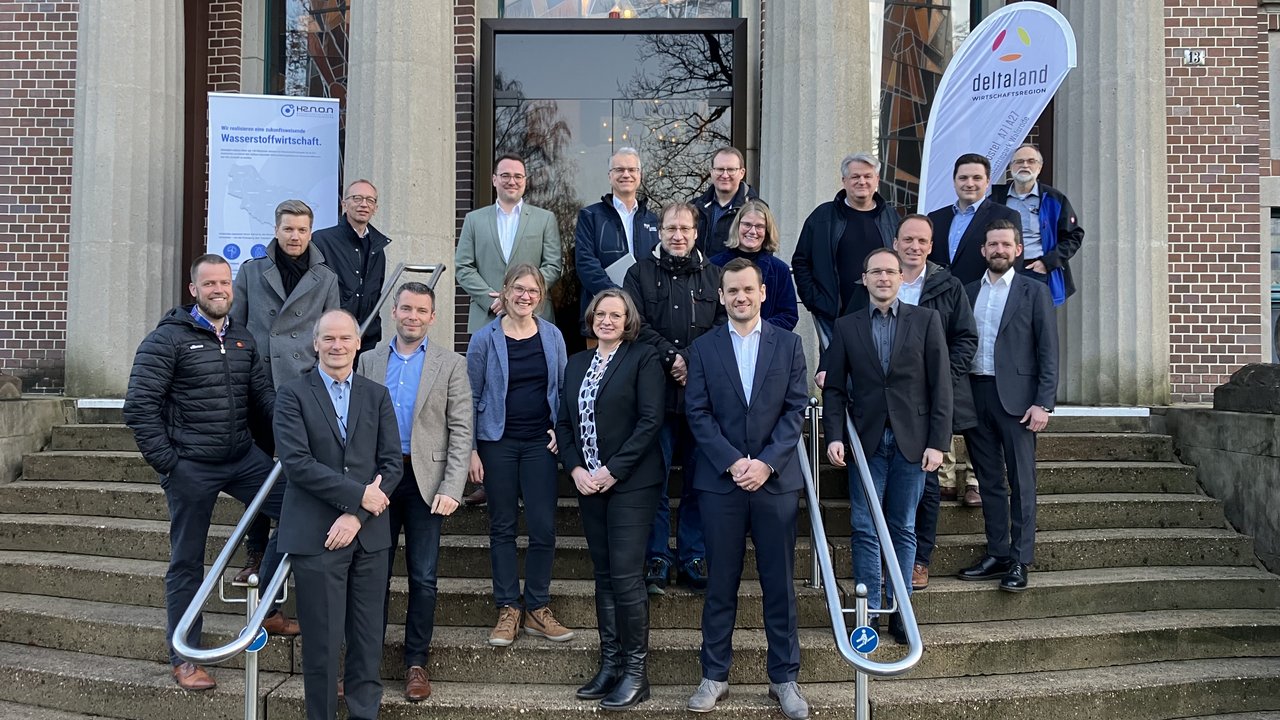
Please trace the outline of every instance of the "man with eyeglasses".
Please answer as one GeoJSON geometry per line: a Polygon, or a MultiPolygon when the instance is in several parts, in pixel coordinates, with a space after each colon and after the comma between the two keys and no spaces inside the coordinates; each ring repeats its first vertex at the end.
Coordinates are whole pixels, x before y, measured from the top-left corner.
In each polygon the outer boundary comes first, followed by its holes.
{"type": "Polygon", "coordinates": [[[690,343],[727,319],[726,308],[718,301],[721,272],[696,246],[698,209],[687,203],[674,203],[662,209],[661,243],[627,271],[624,287],[636,304],[642,320],[638,341],[655,346],[668,376],[666,386],[666,414],[659,441],[668,473],[676,460],[681,464],[683,481],[678,517],[676,552],[670,549],[670,513],[667,493],[661,494],[646,553],[646,584],[651,594],[664,594],[674,568],[678,568],[686,586],[695,591],[705,591],[707,581],[706,547],[697,494],[693,489],[696,445],[685,414],[684,389],[687,380],[690,343]]]}
{"type": "Polygon", "coordinates": [[[361,324],[373,313],[374,317],[361,338],[360,349],[355,352],[357,365],[360,353],[373,348],[381,340],[381,324],[377,306],[385,276],[386,264],[385,248],[392,241],[370,224],[378,208],[378,190],[368,179],[358,179],[349,184],[342,202],[343,214],[337,225],[317,231],[312,235],[312,242],[320,249],[328,266],[335,271],[338,277],[342,308],[354,315],[361,324]]]}
{"type": "Polygon", "coordinates": [[[714,257],[725,250],[729,232],[736,214],[748,199],[759,199],[758,193],[745,182],[746,169],[743,153],[734,147],[726,146],[717,150],[713,157],[711,172],[711,184],[706,191],[691,201],[701,212],[698,224],[698,237],[702,252],[709,258],[714,257]]]}
{"type": "Polygon", "coordinates": [[[991,196],[994,201],[1017,211],[1020,217],[1024,251],[1018,269],[1022,274],[1048,284],[1054,305],[1060,305],[1076,291],[1068,262],[1080,248],[1085,234],[1079,224],[1071,203],[1061,191],[1037,181],[1043,166],[1043,156],[1035,146],[1025,143],[1016,150],[1010,163],[1011,180],[1008,184],[993,187],[991,196]]]}
{"type": "Polygon", "coordinates": [[[821,329],[830,337],[836,318],[840,316],[859,283],[864,260],[873,249],[891,247],[896,233],[899,217],[897,209],[878,193],[880,162],[869,152],[846,155],[840,165],[843,187],[830,202],[823,203],[813,210],[804,223],[792,259],[792,266],[798,295],[821,329]]]}
{"type": "MultiPolygon", "coordinates": [[[[908,304],[898,296],[904,279],[902,258],[894,249],[877,248],[866,256],[862,278],[870,296],[869,306],[837,319],[833,339],[823,360],[829,376],[824,386],[824,423],[828,460],[837,467],[849,466],[854,581],[867,585],[869,608],[881,609],[881,547],[856,464],[846,460],[845,441],[861,443],[876,493],[874,500],[882,509],[907,594],[912,593],[909,572],[916,556],[915,518],[924,487],[926,473],[938,470],[951,443],[953,392],[948,350],[941,317],[936,310],[908,304]],[[854,420],[857,437],[846,436],[846,417],[854,420]]],[[[888,629],[899,644],[907,641],[900,613],[892,615],[888,629]]],[[[893,586],[886,586],[886,599],[893,604],[893,586]]]]}
{"type": "MultiPolygon", "coordinates": [[[[467,332],[474,333],[494,319],[501,308],[500,288],[508,268],[523,262],[538,267],[549,289],[557,282],[563,270],[560,237],[555,216],[550,211],[525,203],[523,199],[527,185],[526,165],[519,154],[505,153],[497,159],[492,179],[496,200],[493,205],[471,211],[465,217],[455,254],[456,280],[470,297],[467,332]]],[[[553,322],[554,314],[548,298],[544,298],[537,314],[553,322]]]]}
{"type": "MultiPolygon", "coordinates": [[[[604,289],[622,287],[628,269],[639,260],[650,255],[658,244],[658,218],[639,195],[642,173],[639,151],[630,147],[622,147],[610,157],[608,173],[611,189],[600,201],[584,208],[579,212],[575,234],[575,266],[581,285],[580,317],[585,317],[587,307],[594,296],[604,289]]],[[[585,338],[587,329],[584,322],[580,329],[585,338]]],[[[593,347],[595,341],[588,338],[587,345],[593,347]]]]}

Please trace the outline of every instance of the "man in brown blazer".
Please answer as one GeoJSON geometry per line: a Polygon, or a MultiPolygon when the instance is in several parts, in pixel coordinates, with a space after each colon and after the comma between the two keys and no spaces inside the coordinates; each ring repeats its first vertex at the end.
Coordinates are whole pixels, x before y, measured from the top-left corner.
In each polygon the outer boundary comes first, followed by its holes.
{"type": "Polygon", "coordinates": [[[427,333],[436,318],[434,290],[421,283],[409,282],[397,289],[392,315],[397,331],[391,341],[365,354],[359,373],[388,387],[396,416],[403,458],[403,480],[391,495],[389,508],[392,544],[389,562],[394,562],[395,548],[402,528],[405,535],[405,551],[409,577],[409,594],[405,630],[406,699],[417,702],[431,696],[431,687],[426,669],[433,627],[437,590],[437,564],[442,520],[458,508],[466,478],[472,446],[473,428],[472,396],[464,359],[441,344],[427,342],[427,333]]]}

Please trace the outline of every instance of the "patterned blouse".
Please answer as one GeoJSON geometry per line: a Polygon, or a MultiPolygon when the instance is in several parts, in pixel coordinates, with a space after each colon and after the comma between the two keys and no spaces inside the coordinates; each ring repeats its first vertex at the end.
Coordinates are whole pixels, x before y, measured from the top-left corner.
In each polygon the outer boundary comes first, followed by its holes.
{"type": "Polygon", "coordinates": [[[586,469],[593,474],[602,466],[599,455],[595,417],[596,398],[603,376],[612,357],[616,353],[616,349],[607,356],[603,357],[598,352],[594,354],[589,369],[585,376],[578,395],[579,431],[586,469]]]}

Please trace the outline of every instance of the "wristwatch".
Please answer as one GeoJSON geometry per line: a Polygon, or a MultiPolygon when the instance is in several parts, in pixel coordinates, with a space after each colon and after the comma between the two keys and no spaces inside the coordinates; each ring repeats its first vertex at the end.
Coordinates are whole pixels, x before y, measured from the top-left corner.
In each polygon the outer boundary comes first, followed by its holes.
{"type": "Polygon", "coordinates": [[[1048,407],[1041,405],[1043,406],[1039,406],[1041,410],[1042,410],[1046,413],[1051,414],[1054,412],[1052,408],[1048,407]]]}

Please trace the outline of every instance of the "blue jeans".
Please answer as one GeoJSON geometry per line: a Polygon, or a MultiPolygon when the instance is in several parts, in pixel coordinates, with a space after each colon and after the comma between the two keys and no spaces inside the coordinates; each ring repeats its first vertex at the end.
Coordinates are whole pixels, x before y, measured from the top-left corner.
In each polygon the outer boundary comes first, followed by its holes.
{"type": "Polygon", "coordinates": [[[696,558],[705,558],[706,552],[705,539],[699,504],[698,495],[693,488],[694,464],[696,460],[696,446],[684,415],[667,414],[658,439],[668,477],[675,457],[679,454],[683,478],[677,528],[677,550],[673,554],[669,546],[670,528],[670,515],[669,492],[665,490],[659,494],[658,506],[650,532],[646,560],[659,558],[683,568],[696,558]]]}
{"type": "Polygon", "coordinates": [[[405,461],[403,477],[390,498],[389,513],[392,546],[388,557],[389,579],[401,530],[404,531],[406,564],[408,573],[408,604],[405,622],[404,660],[406,668],[427,665],[434,624],[437,595],[437,574],[441,529],[444,516],[432,513],[419,488],[410,462],[405,461]]]}
{"type": "MultiPolygon", "coordinates": [[[[915,512],[923,491],[925,475],[919,464],[908,461],[898,449],[892,429],[886,428],[881,441],[872,455],[867,459],[878,501],[883,511],[896,557],[910,595],[910,575],[916,551],[915,512]]],[[[879,541],[856,467],[850,458],[850,483],[853,575],[856,582],[865,584],[868,590],[869,608],[881,608],[882,565],[879,541]]],[[[887,598],[892,599],[892,587],[886,587],[887,598]]]]}

